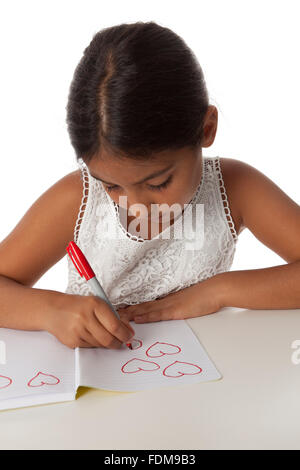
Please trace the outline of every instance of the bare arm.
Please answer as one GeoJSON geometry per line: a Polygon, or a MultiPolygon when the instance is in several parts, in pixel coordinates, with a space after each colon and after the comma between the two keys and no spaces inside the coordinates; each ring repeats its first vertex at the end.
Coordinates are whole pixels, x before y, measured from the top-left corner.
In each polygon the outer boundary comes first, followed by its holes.
{"type": "Polygon", "coordinates": [[[44,273],[66,255],[66,246],[73,237],[73,232],[82,197],[82,182],[79,169],[65,176],[41,195],[28,210],[14,229],[0,244],[0,327],[29,330],[44,330],[49,308],[53,310],[64,294],[56,291],[39,289],[32,287],[44,273]],[[46,239],[48,243],[43,243],[46,239]]]}
{"type": "Polygon", "coordinates": [[[55,308],[55,302],[58,302],[59,291],[47,290],[27,287],[2,275],[0,277],[0,327],[24,330],[47,330],[48,313],[55,308]]]}
{"type": "Polygon", "coordinates": [[[266,176],[250,165],[233,159],[226,159],[224,178],[231,173],[231,192],[235,201],[238,201],[240,215],[243,221],[243,226],[248,228],[255,236],[259,240],[275,252],[285,260],[286,264],[266,268],[225,272],[217,275],[221,307],[229,306],[253,309],[296,309],[300,307],[300,206],[294,201],[266,176]]]}
{"type": "Polygon", "coordinates": [[[218,273],[220,289],[219,293],[220,297],[220,307],[225,307],[230,306],[251,309],[300,309],[300,261],[297,262],[266,268],[236,271],[231,271],[219,274],[218,273]]]}

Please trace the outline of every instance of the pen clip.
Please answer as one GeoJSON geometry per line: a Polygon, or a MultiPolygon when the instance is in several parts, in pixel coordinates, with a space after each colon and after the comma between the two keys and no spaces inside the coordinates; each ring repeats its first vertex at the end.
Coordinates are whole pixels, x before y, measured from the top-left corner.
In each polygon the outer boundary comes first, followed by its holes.
{"type": "Polygon", "coordinates": [[[74,255],[74,253],[71,245],[69,244],[67,248],[66,249],[74,265],[81,277],[83,276],[83,272],[80,267],[80,265],[76,259],[74,255]]]}

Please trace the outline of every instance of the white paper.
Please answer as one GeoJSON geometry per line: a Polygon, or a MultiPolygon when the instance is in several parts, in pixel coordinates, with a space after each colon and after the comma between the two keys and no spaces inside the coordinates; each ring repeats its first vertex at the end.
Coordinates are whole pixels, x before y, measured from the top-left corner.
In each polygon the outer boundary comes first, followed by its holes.
{"type": "Polygon", "coordinates": [[[23,331],[0,328],[0,340],[5,347],[5,364],[0,363],[0,410],[71,400],[75,399],[76,390],[79,385],[115,391],[134,391],[202,382],[221,379],[221,375],[212,362],[196,336],[184,320],[172,320],[141,324],[131,322],[136,334],[132,342],[134,349],[130,350],[125,345],[119,350],[104,348],[81,348],[74,350],[64,345],[52,335],[44,331],[23,331]]]}
{"type": "Polygon", "coordinates": [[[163,387],[168,387],[217,380],[222,377],[220,373],[210,359],[194,333],[184,320],[172,320],[138,324],[131,322],[132,326],[136,333],[133,342],[133,350],[128,349],[125,345],[120,349],[96,348],[86,349],[81,347],[77,351],[77,363],[80,385],[115,391],[135,391],[163,387]]]}
{"type": "Polygon", "coordinates": [[[5,343],[6,354],[5,363],[0,365],[0,410],[57,401],[71,400],[75,398],[75,358],[74,351],[61,343],[52,335],[44,331],[25,331],[0,328],[0,340],[5,343]]]}

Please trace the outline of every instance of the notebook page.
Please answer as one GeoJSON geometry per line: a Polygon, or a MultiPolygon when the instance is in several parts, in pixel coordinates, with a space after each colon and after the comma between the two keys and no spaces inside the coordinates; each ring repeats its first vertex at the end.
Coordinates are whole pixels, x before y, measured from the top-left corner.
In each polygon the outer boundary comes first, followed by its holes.
{"type": "Polygon", "coordinates": [[[78,348],[77,353],[77,365],[79,373],[79,385],[114,391],[134,391],[150,389],[160,387],[165,387],[217,380],[222,377],[209,357],[189,325],[183,320],[171,320],[141,324],[130,322],[135,332],[135,336],[132,342],[133,350],[129,350],[125,345],[119,350],[104,348],[78,348]]]}
{"type": "Polygon", "coordinates": [[[34,405],[75,399],[75,351],[60,343],[53,335],[45,331],[24,331],[0,328],[0,339],[2,346],[5,345],[5,364],[1,360],[0,367],[0,410],[34,405]]]}

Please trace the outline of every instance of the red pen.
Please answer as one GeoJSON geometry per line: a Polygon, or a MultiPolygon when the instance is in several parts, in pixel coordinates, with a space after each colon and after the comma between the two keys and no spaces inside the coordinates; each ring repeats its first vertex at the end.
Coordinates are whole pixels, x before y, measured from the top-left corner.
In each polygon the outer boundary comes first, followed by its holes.
{"type": "MultiPolygon", "coordinates": [[[[118,319],[120,320],[120,316],[114,308],[109,300],[106,295],[102,287],[97,279],[95,274],[87,260],[81,250],[74,241],[70,241],[66,249],[74,265],[81,277],[84,276],[86,280],[91,287],[95,294],[97,296],[103,299],[110,307],[118,319]]],[[[126,346],[131,349],[132,349],[131,343],[126,343],[126,346]]]]}

